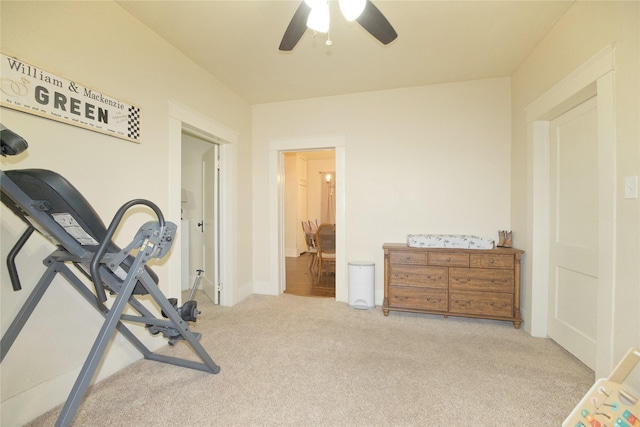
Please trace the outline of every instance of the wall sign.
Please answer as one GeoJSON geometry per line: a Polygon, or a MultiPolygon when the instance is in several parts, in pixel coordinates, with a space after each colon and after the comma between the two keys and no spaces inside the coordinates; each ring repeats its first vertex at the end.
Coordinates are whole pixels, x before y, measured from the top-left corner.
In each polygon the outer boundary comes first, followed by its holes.
{"type": "Polygon", "coordinates": [[[135,142],[140,142],[140,108],[48,72],[12,57],[1,54],[0,70],[1,82],[0,93],[1,91],[0,105],[5,107],[50,119],[135,142]]]}

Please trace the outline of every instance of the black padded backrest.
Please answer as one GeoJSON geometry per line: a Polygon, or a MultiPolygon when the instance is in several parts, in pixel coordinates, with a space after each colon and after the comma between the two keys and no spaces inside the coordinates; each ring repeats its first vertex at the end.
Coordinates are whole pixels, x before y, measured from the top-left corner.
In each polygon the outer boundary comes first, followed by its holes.
{"type": "MultiPolygon", "coordinates": [[[[88,234],[97,242],[101,242],[106,234],[106,227],[98,215],[89,203],[75,187],[63,177],[53,171],[40,169],[25,169],[23,170],[13,170],[5,171],[5,175],[15,183],[34,201],[42,201],[46,203],[45,208],[48,215],[59,214],[70,214],[84,231],[88,234]]],[[[97,251],[97,244],[83,244],[79,242],[86,249],[93,252],[97,251]]],[[[108,248],[110,252],[118,250],[116,246],[108,248]]]]}

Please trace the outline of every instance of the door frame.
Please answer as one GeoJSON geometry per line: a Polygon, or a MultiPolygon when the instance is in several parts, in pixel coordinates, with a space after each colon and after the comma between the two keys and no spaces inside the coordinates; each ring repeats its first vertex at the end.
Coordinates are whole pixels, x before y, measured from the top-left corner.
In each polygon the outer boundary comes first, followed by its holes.
{"type": "MultiPolygon", "coordinates": [[[[235,252],[232,231],[236,227],[232,209],[234,205],[234,166],[236,159],[237,145],[239,136],[237,132],[194,110],[178,102],[169,100],[169,161],[168,218],[175,222],[180,220],[181,194],[181,146],[182,132],[185,131],[208,141],[218,144],[219,148],[220,166],[219,225],[220,229],[219,240],[219,277],[223,286],[220,293],[220,304],[224,306],[232,306],[234,302],[234,294],[232,286],[234,282],[233,260],[235,252]]],[[[173,246],[173,257],[175,261],[169,264],[169,283],[171,295],[181,295],[180,283],[181,271],[181,249],[178,244],[173,246]]]]}
{"type": "Polygon", "coordinates": [[[345,171],[345,135],[324,136],[294,139],[275,139],[269,140],[269,211],[270,215],[269,226],[270,231],[269,242],[269,255],[270,277],[268,289],[263,289],[260,293],[279,295],[283,293],[286,286],[285,266],[284,215],[284,153],[290,151],[298,151],[331,149],[335,150],[336,196],[336,301],[348,302],[348,293],[346,281],[346,237],[345,192],[346,186],[345,171]]]}
{"type": "Polygon", "coordinates": [[[551,119],[592,97],[597,96],[598,120],[598,194],[599,198],[598,257],[599,284],[598,291],[596,378],[606,377],[614,366],[612,342],[613,338],[613,297],[615,290],[616,228],[615,224],[616,208],[615,115],[614,47],[608,46],[549,90],[526,108],[528,151],[532,158],[532,184],[529,190],[529,195],[532,202],[531,214],[526,224],[531,236],[531,297],[530,332],[532,336],[547,337],[548,298],[550,211],[549,203],[550,175],[549,129],[551,119]]]}

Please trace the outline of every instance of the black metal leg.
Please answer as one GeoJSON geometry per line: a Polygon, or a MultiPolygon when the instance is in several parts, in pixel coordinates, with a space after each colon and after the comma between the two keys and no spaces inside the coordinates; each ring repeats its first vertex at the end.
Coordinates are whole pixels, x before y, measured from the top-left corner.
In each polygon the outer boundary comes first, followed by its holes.
{"type": "Polygon", "coordinates": [[[118,295],[112,307],[106,317],[102,327],[95,341],[67,400],[55,425],[58,426],[70,426],[84,397],[101,359],[112,335],[116,327],[136,284],[136,280],[130,280],[118,295]]]}
{"type": "Polygon", "coordinates": [[[57,272],[57,268],[64,264],[57,262],[53,262],[48,259],[46,260],[51,263],[35,287],[0,341],[0,363],[3,360],[27,321],[42,297],[55,276],[57,272]]]}

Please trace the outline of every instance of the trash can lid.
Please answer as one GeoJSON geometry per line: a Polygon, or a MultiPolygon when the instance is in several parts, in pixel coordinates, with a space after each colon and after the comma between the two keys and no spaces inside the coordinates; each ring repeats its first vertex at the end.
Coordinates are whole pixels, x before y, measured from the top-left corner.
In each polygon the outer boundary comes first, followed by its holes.
{"type": "Polygon", "coordinates": [[[375,265],[375,263],[374,262],[364,261],[355,261],[353,262],[349,262],[348,265],[359,266],[368,266],[375,265]]]}

